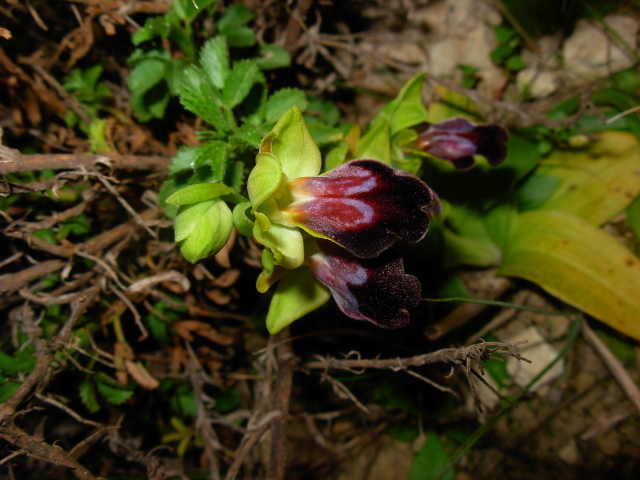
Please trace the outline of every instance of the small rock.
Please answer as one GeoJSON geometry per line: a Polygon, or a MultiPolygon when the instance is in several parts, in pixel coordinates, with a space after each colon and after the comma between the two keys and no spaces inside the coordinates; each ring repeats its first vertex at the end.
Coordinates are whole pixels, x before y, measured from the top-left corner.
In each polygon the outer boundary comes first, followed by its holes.
{"type": "MultiPolygon", "coordinates": [[[[531,360],[532,364],[507,356],[506,359],[506,367],[514,382],[520,387],[524,387],[550,363],[557,357],[558,353],[550,344],[546,342],[535,327],[530,327],[503,341],[506,343],[513,343],[523,340],[528,340],[527,344],[522,345],[517,348],[519,353],[526,358],[531,360]]],[[[530,390],[536,392],[544,385],[549,383],[562,375],[564,368],[564,362],[562,359],[552,367],[530,390]]]]}
{"type": "MultiPolygon", "coordinates": [[[[571,72],[579,76],[581,80],[593,80],[630,67],[634,65],[635,59],[616,39],[612,39],[610,34],[606,33],[601,26],[592,21],[582,19],[577,22],[574,33],[565,42],[563,49],[565,67],[571,72]]],[[[624,15],[611,15],[603,19],[607,26],[617,33],[630,48],[635,50],[637,46],[637,40],[636,35],[640,26],[639,21],[632,17],[624,15]]]]}
{"type": "Polygon", "coordinates": [[[559,450],[558,456],[567,463],[573,465],[579,462],[581,457],[575,439],[572,438],[567,445],[559,450]]]}
{"type": "Polygon", "coordinates": [[[518,73],[516,81],[520,93],[525,94],[534,99],[541,99],[550,96],[558,90],[560,83],[558,73],[549,71],[539,71],[534,68],[526,68],[518,73]]]}

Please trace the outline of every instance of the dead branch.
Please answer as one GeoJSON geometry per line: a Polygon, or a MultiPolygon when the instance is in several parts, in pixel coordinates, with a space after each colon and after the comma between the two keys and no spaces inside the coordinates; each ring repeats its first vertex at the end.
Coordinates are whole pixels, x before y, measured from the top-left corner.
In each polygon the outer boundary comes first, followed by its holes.
{"type": "Polygon", "coordinates": [[[135,170],[152,171],[165,175],[170,161],[167,157],[155,156],[145,156],[110,154],[97,155],[83,154],[39,154],[25,155],[16,150],[3,147],[0,151],[0,160],[6,160],[0,163],[0,174],[41,170],[45,169],[64,170],[84,169],[91,171],[99,169],[99,164],[104,164],[107,160],[111,168],[115,170],[135,170]]]}
{"type": "MultiPolygon", "coordinates": [[[[18,290],[27,284],[63,268],[67,262],[58,259],[44,261],[23,270],[19,272],[7,274],[0,276],[0,294],[11,292],[18,290]]],[[[89,254],[95,253],[105,248],[131,234],[138,228],[138,224],[131,220],[112,229],[86,242],[76,245],[74,251],[80,251],[89,254]]],[[[156,216],[156,212],[152,210],[146,210],[139,215],[143,221],[150,220],[156,216]]]]}
{"type": "Polygon", "coordinates": [[[97,480],[89,470],[72,458],[69,453],[64,450],[60,447],[51,445],[28,434],[24,431],[12,425],[8,426],[0,426],[0,437],[12,444],[20,448],[27,454],[37,459],[58,465],[70,468],[78,479],[85,480],[97,480]]]}
{"type": "MultiPolygon", "coordinates": [[[[474,359],[478,363],[481,374],[484,375],[484,369],[481,362],[488,362],[494,354],[509,355],[521,361],[531,363],[531,361],[514,352],[509,352],[507,349],[527,342],[525,341],[507,344],[498,342],[483,342],[465,347],[444,349],[429,353],[407,358],[385,359],[339,359],[317,356],[318,361],[306,362],[300,367],[304,370],[324,370],[323,379],[329,369],[345,370],[355,374],[361,374],[367,369],[388,369],[394,371],[404,370],[415,376],[415,372],[409,372],[408,367],[418,367],[430,364],[441,363],[464,366],[469,384],[478,410],[482,413],[475,387],[471,377],[472,374],[478,377],[482,382],[486,384],[479,374],[471,369],[471,363],[474,359]]],[[[492,389],[499,398],[504,398],[492,389]]]]}
{"type": "Polygon", "coordinates": [[[629,399],[639,412],[640,410],[640,390],[622,364],[611,351],[594,332],[583,318],[582,329],[583,335],[592,348],[596,351],[619,384],[629,399]]]}
{"type": "Polygon", "coordinates": [[[73,328],[89,306],[92,304],[100,291],[99,286],[92,286],[85,290],[85,295],[71,304],[71,313],[68,320],[52,341],[47,343],[42,340],[42,333],[36,326],[34,329],[39,341],[35,343],[38,354],[38,358],[35,366],[33,370],[12,396],[4,403],[0,407],[0,424],[4,424],[5,420],[14,414],[18,406],[27,399],[36,387],[41,384],[43,380],[48,373],[54,356],[58,348],[68,341],[72,333],[73,328]]]}
{"type": "Polygon", "coordinates": [[[272,443],[271,456],[268,473],[266,478],[269,480],[284,480],[286,471],[286,440],[287,438],[285,430],[289,408],[293,376],[293,363],[294,357],[291,342],[288,341],[290,331],[286,328],[276,336],[276,342],[278,346],[276,350],[276,356],[278,368],[277,378],[275,388],[275,393],[272,410],[278,411],[282,414],[274,417],[271,421],[271,439],[272,443]]]}

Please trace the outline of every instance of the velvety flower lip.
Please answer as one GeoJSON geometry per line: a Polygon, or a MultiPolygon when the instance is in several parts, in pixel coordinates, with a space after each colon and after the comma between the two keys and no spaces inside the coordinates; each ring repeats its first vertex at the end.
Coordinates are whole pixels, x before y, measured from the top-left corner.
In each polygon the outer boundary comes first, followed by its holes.
{"type": "Polygon", "coordinates": [[[434,124],[428,124],[425,130],[418,134],[417,143],[420,148],[430,154],[451,162],[458,170],[466,170],[476,165],[472,155],[483,155],[492,166],[496,166],[505,160],[507,153],[505,143],[508,137],[506,130],[497,124],[477,125],[464,118],[456,117],[434,124]]]}
{"type": "Polygon", "coordinates": [[[407,309],[417,306],[421,297],[421,285],[418,279],[411,275],[405,274],[402,256],[391,248],[375,258],[367,259],[358,258],[332,242],[318,239],[319,252],[308,257],[308,264],[318,280],[328,287],[342,312],[353,319],[369,321],[382,328],[400,328],[406,326],[411,319],[407,309]]]}
{"type": "Polygon", "coordinates": [[[331,239],[359,258],[372,258],[378,256],[395,242],[397,238],[413,243],[422,239],[426,235],[430,218],[425,208],[432,202],[432,192],[422,180],[410,174],[375,160],[360,159],[348,162],[319,177],[302,177],[289,181],[289,189],[293,201],[282,212],[291,221],[315,236],[331,239]]]}

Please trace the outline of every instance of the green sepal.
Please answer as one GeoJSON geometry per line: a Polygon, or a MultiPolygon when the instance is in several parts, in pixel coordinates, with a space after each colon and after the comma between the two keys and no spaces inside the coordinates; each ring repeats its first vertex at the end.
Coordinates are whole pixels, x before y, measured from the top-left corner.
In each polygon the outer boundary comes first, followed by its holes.
{"type": "Polygon", "coordinates": [[[302,265],[304,258],[304,244],[302,234],[298,228],[283,226],[272,222],[268,231],[261,230],[259,223],[255,223],[253,233],[256,240],[267,248],[272,252],[275,259],[275,264],[290,269],[294,269],[302,265]]]}
{"type": "Polygon", "coordinates": [[[247,210],[251,208],[251,202],[244,202],[236,205],[234,208],[232,213],[233,217],[233,223],[236,228],[240,234],[244,236],[251,237],[253,236],[253,229],[254,223],[247,215],[247,210]]]}
{"type": "Polygon", "coordinates": [[[179,210],[175,220],[175,241],[180,243],[181,254],[191,263],[195,263],[217,253],[228,241],[233,225],[233,214],[225,202],[219,199],[211,199],[203,202],[182,206],[179,210]]]}
{"type": "Polygon", "coordinates": [[[295,106],[280,117],[272,131],[277,135],[271,139],[270,151],[279,160],[283,173],[290,179],[317,176],[320,172],[322,164],[321,154],[308,129],[299,107],[295,106]]]}
{"type": "Polygon", "coordinates": [[[188,205],[213,199],[221,196],[230,194],[232,190],[224,184],[218,183],[202,183],[188,186],[175,192],[164,201],[169,205],[188,205]]]}
{"type": "Polygon", "coordinates": [[[253,207],[253,212],[255,212],[261,204],[276,192],[282,181],[282,174],[281,165],[278,159],[272,153],[258,153],[256,160],[256,164],[249,176],[247,184],[247,189],[250,201],[253,207]]]}
{"type": "Polygon", "coordinates": [[[267,329],[272,335],[276,334],[296,320],[318,308],[326,302],[331,296],[329,289],[319,282],[313,274],[306,266],[292,271],[282,278],[272,299],[266,320],[267,329]]]}

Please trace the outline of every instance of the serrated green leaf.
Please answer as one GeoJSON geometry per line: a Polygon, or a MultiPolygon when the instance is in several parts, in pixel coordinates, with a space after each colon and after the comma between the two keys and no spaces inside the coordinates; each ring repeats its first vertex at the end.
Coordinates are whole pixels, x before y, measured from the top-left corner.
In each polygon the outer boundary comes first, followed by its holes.
{"type": "Polygon", "coordinates": [[[250,60],[246,59],[235,63],[233,69],[228,75],[223,92],[223,100],[225,105],[232,108],[240,104],[246,98],[254,83],[264,81],[264,77],[255,63],[250,60]]]}
{"type": "Polygon", "coordinates": [[[141,93],[146,92],[164,79],[166,71],[166,61],[161,58],[150,57],[137,64],[131,71],[127,81],[128,86],[132,93],[141,93]]]}
{"type": "Polygon", "coordinates": [[[79,395],[82,402],[89,412],[94,413],[98,412],[101,408],[98,402],[95,387],[93,381],[87,378],[80,384],[79,389],[79,395]]]}
{"type": "Polygon", "coordinates": [[[175,174],[186,171],[192,170],[195,168],[197,147],[189,146],[181,146],[178,150],[175,156],[171,159],[171,163],[168,168],[170,174],[175,174]]]}
{"type": "Polygon", "coordinates": [[[205,74],[214,86],[221,89],[225,86],[226,79],[229,74],[230,68],[229,52],[225,36],[217,36],[205,42],[200,53],[200,63],[205,74]]]}
{"type": "Polygon", "coordinates": [[[596,225],[600,225],[625,209],[640,192],[640,152],[638,148],[638,142],[634,136],[625,132],[610,131],[594,134],[595,142],[588,148],[576,151],[554,151],[537,170],[537,174],[555,176],[561,180],[561,184],[554,193],[537,209],[562,211],[576,215],[587,220],[596,225]]]}
{"type": "Polygon", "coordinates": [[[335,128],[325,124],[321,123],[309,123],[308,128],[310,133],[317,145],[322,146],[334,142],[341,140],[345,135],[339,130],[335,128]]]}
{"type": "Polygon", "coordinates": [[[255,128],[250,125],[244,124],[230,137],[234,138],[245,144],[255,148],[259,148],[262,138],[255,128]]]}
{"type": "MultiPolygon", "coordinates": [[[[163,38],[168,38],[172,28],[179,28],[179,25],[172,25],[164,16],[148,17],[143,27],[135,31],[135,32],[132,36],[132,43],[136,46],[140,45],[140,44],[158,37],[163,38]]],[[[169,20],[172,18],[176,20],[178,18],[174,16],[169,18],[169,20]]]]}
{"type": "Polygon", "coordinates": [[[133,394],[133,390],[129,390],[117,387],[98,381],[97,384],[98,389],[100,392],[109,403],[116,405],[120,405],[127,401],[133,394]]]}
{"type": "Polygon", "coordinates": [[[182,84],[179,89],[179,93],[180,101],[184,107],[221,132],[227,132],[231,130],[229,122],[220,109],[222,101],[221,94],[214,87],[210,86],[206,78],[203,70],[194,66],[190,66],[185,72],[182,84]]]}
{"type": "Polygon", "coordinates": [[[265,44],[260,46],[259,54],[260,56],[254,59],[259,68],[263,70],[267,70],[286,67],[290,66],[291,62],[291,58],[286,49],[278,45],[269,44],[265,44]]]}
{"type": "Polygon", "coordinates": [[[227,163],[230,153],[230,149],[227,143],[220,141],[211,141],[197,149],[196,154],[196,166],[199,167],[203,165],[208,165],[211,169],[211,174],[212,178],[220,182],[224,181],[227,163]]]}
{"type": "Polygon", "coordinates": [[[265,113],[265,122],[268,123],[274,122],[279,119],[282,115],[290,109],[297,105],[303,112],[306,108],[308,103],[306,99],[306,95],[301,90],[293,88],[283,88],[271,95],[267,101],[265,113]]]}
{"type": "Polygon", "coordinates": [[[36,364],[36,360],[29,348],[18,352],[13,356],[8,355],[1,350],[0,351],[0,372],[7,374],[14,374],[23,373],[27,374],[31,372],[36,364]]]}
{"type": "Polygon", "coordinates": [[[276,291],[271,301],[266,320],[266,327],[272,335],[277,333],[295,321],[324,304],[331,296],[330,290],[320,283],[307,267],[301,267],[290,272],[280,280],[276,291]]]}
{"type": "Polygon", "coordinates": [[[640,294],[640,260],[615,239],[587,221],[567,213],[556,211],[531,211],[520,216],[499,271],[501,275],[521,277],[534,282],[553,295],[633,338],[640,339],[640,294]]]}

